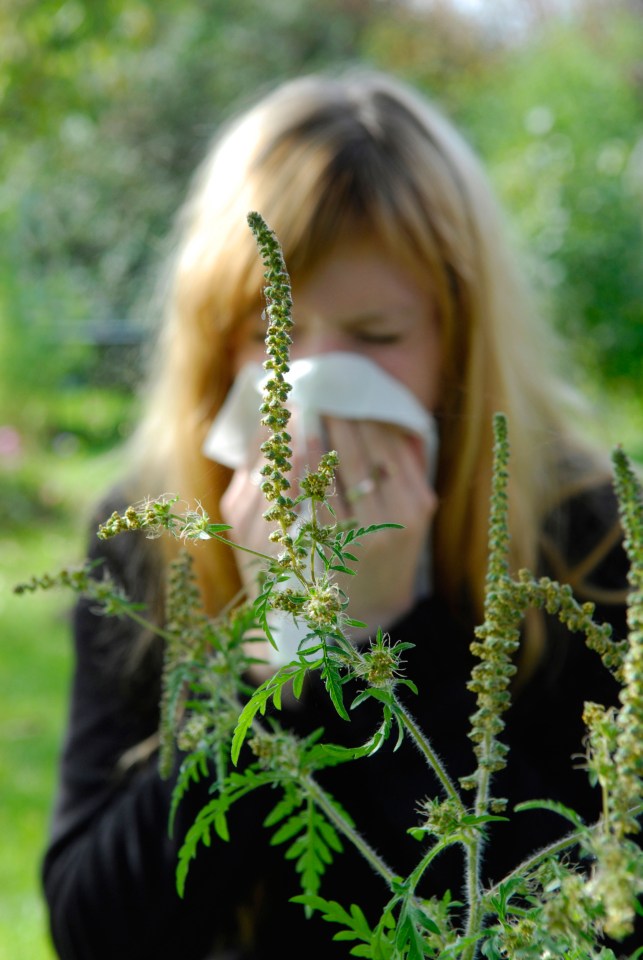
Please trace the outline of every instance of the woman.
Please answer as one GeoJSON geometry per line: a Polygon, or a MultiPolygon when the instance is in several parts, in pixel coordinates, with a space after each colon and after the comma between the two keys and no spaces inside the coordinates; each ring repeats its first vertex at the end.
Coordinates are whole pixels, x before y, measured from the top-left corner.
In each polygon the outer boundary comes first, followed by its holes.
{"type": "MultiPolygon", "coordinates": [[[[226,129],[205,159],[183,210],[146,410],[131,450],[132,474],[101,511],[171,489],[202,504],[212,519],[232,522],[237,540],[261,550],[267,542],[255,462],[233,471],[207,458],[203,444],[238,372],[262,355],[261,264],[245,218],[257,209],[279,237],[293,281],[295,358],[340,351],[363,355],[404,385],[439,424],[439,453],[432,464],[415,436],[381,421],[324,418],[325,440],[341,454],[335,510],[360,522],[399,521],[406,530],[384,531],[366,540],[351,595],[353,615],[415,644],[407,671],[422,690],[412,709],[455,778],[472,770],[466,734],[473,702],[465,686],[471,665],[468,644],[482,612],[493,411],[507,412],[512,446],[510,497],[512,566],[543,570],[572,583],[579,597],[599,601],[598,615],[624,634],[625,562],[605,463],[575,436],[566,390],[549,368],[556,350],[530,310],[484,175],[463,140],[431,106],[390,78],[357,72],[338,79],[311,77],[285,84],[226,129]],[[418,572],[430,543],[432,579],[418,586],[418,572]]],[[[183,802],[175,841],[166,830],[172,784],[160,781],[149,749],[158,723],[159,646],[126,623],[101,620],[82,602],[76,616],[77,665],[58,802],[43,874],[54,939],[62,958],[143,957],[265,956],[346,955],[287,899],[298,891],[290,866],[268,846],[261,824],[271,799],[257,799],[235,813],[232,845],[217,843],[197,856],[183,902],[174,893],[176,854],[181,835],[208,795],[201,784],[183,802]]],[[[516,703],[507,720],[513,762],[500,780],[510,801],[549,796],[593,817],[599,801],[569,757],[580,749],[582,702],[614,700],[616,690],[597,658],[551,623],[532,617],[519,655],[516,703]]],[[[381,752],[330,777],[331,790],[354,814],[378,850],[402,873],[416,863],[416,843],[405,835],[424,784],[422,758],[381,752]]],[[[132,595],[161,620],[163,571],[168,558],[147,541],[126,537],[91,547],[132,595]]],[[[253,574],[222,544],[193,552],[205,609],[215,614],[244,587],[253,591],[253,574]]],[[[487,862],[487,877],[497,879],[527,852],[561,833],[544,813],[494,836],[487,862]]],[[[383,905],[387,891],[349,852],[331,869],[326,890],[342,904],[383,905]]],[[[323,723],[331,740],[343,732],[315,688],[289,722],[303,732],[323,723]]],[[[434,891],[459,893],[459,863],[445,856],[436,867],[434,891]]],[[[294,449],[295,473],[316,460],[322,442],[314,436],[294,449]]],[[[370,728],[356,717],[357,736],[370,728]]]]}

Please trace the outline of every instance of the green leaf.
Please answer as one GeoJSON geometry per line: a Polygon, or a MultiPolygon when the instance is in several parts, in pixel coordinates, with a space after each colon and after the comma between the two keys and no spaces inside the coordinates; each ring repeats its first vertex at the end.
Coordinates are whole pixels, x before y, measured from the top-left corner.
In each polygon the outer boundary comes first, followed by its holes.
{"type": "Polygon", "coordinates": [[[355,539],[384,529],[404,529],[404,525],[398,523],[388,522],[386,523],[372,524],[365,528],[359,528],[355,533],[355,539]]]}
{"type": "Polygon", "coordinates": [[[578,829],[586,832],[588,828],[580,816],[572,809],[556,801],[542,799],[523,802],[514,807],[515,812],[522,812],[535,809],[547,810],[554,813],[558,814],[568,820],[578,829]]]}
{"type": "Polygon", "coordinates": [[[366,700],[370,698],[378,700],[388,706],[389,708],[394,709],[395,703],[392,693],[387,689],[375,687],[369,687],[357,696],[352,702],[350,708],[354,709],[366,700]]]}
{"type": "Polygon", "coordinates": [[[238,763],[240,751],[257,713],[265,714],[268,703],[271,699],[276,709],[281,709],[281,696],[284,685],[296,679],[301,672],[302,676],[297,685],[299,692],[303,683],[303,677],[311,665],[305,662],[300,663],[291,662],[280,669],[260,685],[253,693],[241,712],[238,719],[233,736],[231,747],[231,757],[235,767],[238,763]]]}
{"type": "Polygon", "coordinates": [[[306,676],[307,670],[299,670],[293,678],[292,689],[294,697],[299,700],[301,697],[304,681],[306,676]]]}
{"type": "Polygon", "coordinates": [[[413,908],[413,916],[415,922],[429,932],[439,935],[441,931],[434,921],[430,918],[419,908],[413,908]]]}
{"type": "Polygon", "coordinates": [[[323,664],[321,672],[321,676],[324,682],[328,693],[338,715],[346,721],[350,720],[343,702],[342,684],[343,682],[340,670],[340,664],[327,647],[324,652],[323,664]]]}
{"type": "Polygon", "coordinates": [[[290,814],[299,804],[298,798],[292,790],[286,792],[284,796],[266,817],[263,822],[264,827],[271,827],[290,814]]]}
{"type": "Polygon", "coordinates": [[[492,940],[487,939],[481,946],[481,953],[489,960],[503,960],[502,955],[498,951],[492,940]]]}
{"type": "Polygon", "coordinates": [[[176,813],[181,802],[191,783],[197,783],[208,775],[208,754],[206,750],[198,750],[188,755],[181,764],[175,785],[172,792],[171,804],[168,827],[169,836],[172,837],[176,813]]]}
{"type": "Polygon", "coordinates": [[[258,771],[250,767],[241,773],[234,770],[221,786],[219,793],[202,808],[186,835],[179,853],[176,877],[178,895],[183,896],[189,865],[196,855],[196,851],[199,844],[210,846],[212,828],[225,841],[230,840],[227,825],[226,814],[235,802],[259,787],[273,783],[275,778],[269,771],[258,771]]]}
{"type": "Polygon", "coordinates": [[[255,716],[258,711],[264,712],[266,703],[269,695],[259,687],[253,696],[244,707],[239,716],[233,736],[231,747],[231,759],[235,766],[237,765],[241,748],[252,725],[255,716]]]}
{"type": "Polygon", "coordinates": [[[342,906],[336,901],[329,901],[316,895],[306,894],[302,894],[290,898],[290,902],[299,903],[307,907],[312,911],[317,911],[323,913],[323,919],[331,922],[342,923],[348,925],[352,925],[352,918],[342,906]]]}
{"type": "MultiPolygon", "coordinates": [[[[477,944],[486,934],[486,930],[471,936],[461,936],[457,938],[457,941],[449,945],[442,950],[438,956],[438,960],[461,960],[463,953],[463,948],[477,944]]],[[[484,946],[482,950],[484,953],[484,946]]]]}
{"type": "MultiPolygon", "coordinates": [[[[324,566],[324,569],[327,569],[329,564],[329,559],[324,551],[322,547],[319,543],[315,542],[313,548],[318,556],[321,560],[324,566]]],[[[339,559],[342,560],[341,556],[339,559]]]]}
{"type": "Polygon", "coordinates": [[[408,914],[402,914],[398,923],[395,939],[395,946],[402,956],[407,950],[409,960],[423,960],[425,954],[423,938],[411,918],[408,914]]]}
{"type": "Polygon", "coordinates": [[[272,837],[270,841],[271,845],[278,845],[291,839],[295,836],[300,833],[302,829],[306,826],[303,815],[300,813],[288,819],[272,837]]]}
{"type": "Polygon", "coordinates": [[[266,637],[274,648],[277,649],[277,643],[272,633],[268,617],[271,607],[269,602],[272,594],[277,585],[288,580],[288,575],[283,573],[272,573],[263,580],[260,593],[253,604],[253,612],[258,622],[266,637]]]}
{"type": "Polygon", "coordinates": [[[490,822],[508,822],[509,818],[503,816],[486,814],[484,815],[476,815],[471,814],[463,816],[460,820],[461,823],[468,826],[478,826],[490,822]]]}
{"type": "Polygon", "coordinates": [[[338,835],[334,827],[327,820],[321,820],[318,825],[319,831],[329,848],[338,853],[342,852],[343,848],[338,835]]]}
{"type": "Polygon", "coordinates": [[[355,946],[350,950],[350,955],[373,958],[373,948],[371,944],[373,933],[360,906],[352,904],[348,913],[338,902],[324,899],[316,895],[308,895],[304,894],[291,898],[291,902],[301,903],[310,911],[309,916],[314,911],[320,912],[325,921],[340,925],[345,928],[334,934],[333,940],[340,941],[360,940],[364,942],[355,946]]]}
{"type": "Polygon", "coordinates": [[[395,934],[395,945],[401,956],[407,951],[409,960],[421,960],[425,959],[427,945],[423,932],[439,935],[440,931],[435,922],[429,917],[418,903],[411,899],[409,891],[405,891],[403,898],[395,934]]]}
{"type": "MultiPolygon", "coordinates": [[[[286,842],[296,836],[296,838],[284,855],[287,860],[296,860],[296,869],[300,876],[303,893],[308,896],[315,896],[319,889],[321,878],[327,867],[334,860],[333,853],[343,851],[343,845],[334,827],[316,806],[312,799],[308,797],[303,808],[286,822],[272,838],[271,843],[276,844],[286,842]]],[[[308,903],[306,910],[308,917],[312,912],[312,906],[308,903]]]]}
{"type": "Polygon", "coordinates": [[[330,570],[347,574],[352,576],[356,575],[356,571],[351,568],[341,564],[334,564],[329,567],[330,570]]]}
{"type": "Polygon", "coordinates": [[[422,842],[426,839],[428,831],[426,828],[418,827],[411,827],[413,828],[408,828],[406,832],[416,840],[422,842]]]}
{"type": "Polygon", "coordinates": [[[182,899],[185,889],[185,884],[190,863],[195,856],[199,843],[209,847],[211,840],[210,831],[215,819],[218,815],[219,798],[216,798],[204,807],[199,813],[194,823],[187,832],[184,842],[179,852],[176,874],[176,885],[178,894],[182,899]]]}
{"type": "Polygon", "coordinates": [[[321,744],[318,749],[323,755],[325,754],[329,759],[328,763],[319,765],[318,769],[327,765],[332,765],[368,757],[377,751],[386,737],[384,730],[384,723],[374,733],[370,739],[361,746],[351,747],[345,747],[341,745],[329,743],[321,744]]]}
{"type": "Polygon", "coordinates": [[[205,532],[212,536],[233,529],[232,525],[224,523],[209,523],[205,528],[205,532]]]}
{"type": "Polygon", "coordinates": [[[512,896],[524,886],[524,877],[516,877],[499,884],[497,896],[492,898],[490,902],[501,921],[505,921],[507,914],[507,906],[512,896]]]}

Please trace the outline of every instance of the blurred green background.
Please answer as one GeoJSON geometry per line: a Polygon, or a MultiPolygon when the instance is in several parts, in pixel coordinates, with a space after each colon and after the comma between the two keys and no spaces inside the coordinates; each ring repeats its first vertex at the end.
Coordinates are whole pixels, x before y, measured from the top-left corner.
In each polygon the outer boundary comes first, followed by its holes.
{"type": "Polygon", "coordinates": [[[393,72],[436,97],[481,153],[515,226],[515,233],[544,309],[573,346],[579,364],[578,383],[596,406],[595,423],[607,445],[621,441],[634,456],[643,457],[643,273],[641,269],[643,200],[643,9],[640,2],[551,0],[474,3],[409,0],[164,0],[4,0],[0,7],[0,737],[0,960],[51,959],[37,884],[38,861],[44,841],[71,667],[68,627],[69,598],[63,596],[13,597],[10,589],[17,581],[82,559],[87,508],[119,472],[119,447],[137,414],[134,394],[155,315],[155,280],[172,218],[197,161],[220,122],[278,79],[320,68],[364,62],[393,72]]]}

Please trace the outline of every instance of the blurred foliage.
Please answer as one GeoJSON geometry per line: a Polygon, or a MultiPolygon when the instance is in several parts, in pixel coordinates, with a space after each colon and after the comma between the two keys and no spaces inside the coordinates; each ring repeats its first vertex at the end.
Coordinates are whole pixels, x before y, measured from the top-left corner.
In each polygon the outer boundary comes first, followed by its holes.
{"type": "Polygon", "coordinates": [[[642,5],[585,0],[566,18],[543,14],[526,23],[528,32],[503,37],[464,17],[445,5],[433,19],[417,8],[378,21],[370,32],[368,51],[379,64],[402,75],[434,96],[460,125],[486,161],[497,190],[517,225],[517,234],[528,248],[533,279],[546,308],[564,334],[574,340],[579,360],[609,385],[624,380],[638,386],[643,378],[643,9],[642,5]]]}
{"type": "Polygon", "coordinates": [[[3,188],[1,208],[5,271],[11,273],[11,285],[3,283],[5,324],[18,326],[13,343],[30,331],[46,342],[53,329],[65,343],[71,368],[83,371],[87,358],[74,342],[85,337],[78,328],[91,322],[98,340],[110,340],[110,328],[126,319],[136,325],[142,304],[149,302],[152,279],[172,217],[184,193],[187,180],[213,131],[235,104],[271,79],[356,55],[355,39],[367,14],[368,1],[324,0],[313,5],[267,0],[207,0],[198,4],[115,1],[105,3],[8,0],[0,12],[1,87],[4,107],[0,150],[3,188]]]}
{"type": "Polygon", "coordinates": [[[91,386],[65,390],[50,394],[45,403],[39,395],[24,398],[20,414],[28,427],[21,430],[9,425],[0,425],[0,529],[6,537],[23,532],[31,526],[67,520],[79,516],[90,501],[95,501],[103,491],[107,477],[105,455],[120,445],[130,431],[135,413],[131,398],[123,392],[91,386]],[[97,462],[96,487],[89,487],[76,481],[75,475],[81,465],[86,479],[86,460],[97,462]]]}
{"type": "Polygon", "coordinates": [[[583,347],[583,361],[595,364],[607,380],[629,379],[640,385],[643,369],[643,22],[618,17],[588,22],[582,31],[575,26],[554,26],[517,59],[515,54],[499,69],[475,104],[471,118],[481,149],[489,159],[497,183],[536,255],[536,278],[549,297],[552,312],[560,328],[583,347]],[[502,109],[492,129],[483,122],[497,108],[502,95],[502,109]]]}
{"type": "Polygon", "coordinates": [[[281,78],[320,68],[362,62],[393,71],[434,96],[464,129],[483,157],[533,256],[533,272],[547,309],[578,344],[579,355],[609,382],[640,379],[643,350],[643,277],[640,269],[643,198],[643,34],[639,4],[585,0],[567,19],[536,13],[548,5],[519,0],[511,8],[524,11],[522,25],[466,15],[445,2],[419,4],[393,0],[172,0],[160,5],[148,0],[6,0],[0,7],[0,323],[0,402],[20,421],[23,396],[110,378],[128,391],[138,378],[138,357],[125,341],[139,337],[154,317],[154,278],[167,248],[166,237],[192,171],[216,128],[231,114],[281,78]]]}

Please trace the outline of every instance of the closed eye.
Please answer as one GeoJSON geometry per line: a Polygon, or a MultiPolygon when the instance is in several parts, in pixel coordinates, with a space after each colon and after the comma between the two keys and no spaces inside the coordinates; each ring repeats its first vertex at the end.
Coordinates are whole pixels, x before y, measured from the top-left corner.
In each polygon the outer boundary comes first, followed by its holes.
{"type": "Polygon", "coordinates": [[[397,331],[385,332],[363,331],[356,331],[353,335],[358,342],[376,345],[389,345],[399,343],[403,336],[397,331]]]}

